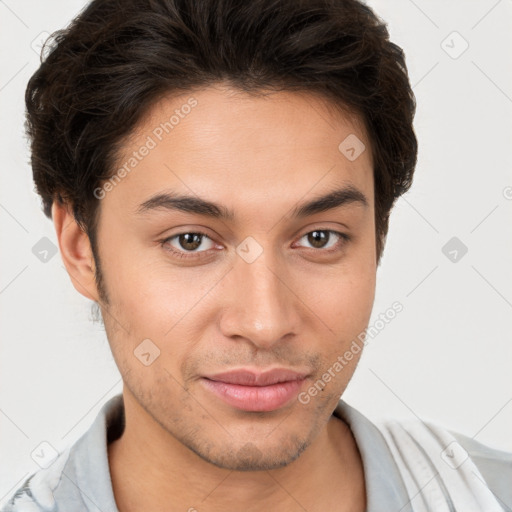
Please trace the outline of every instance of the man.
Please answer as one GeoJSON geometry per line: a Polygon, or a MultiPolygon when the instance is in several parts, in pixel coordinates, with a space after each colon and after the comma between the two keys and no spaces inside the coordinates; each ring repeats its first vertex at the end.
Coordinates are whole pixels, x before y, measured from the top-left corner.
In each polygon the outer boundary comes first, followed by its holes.
{"type": "Polygon", "coordinates": [[[52,50],[28,84],[26,98],[34,177],[46,214],[53,219],[63,260],[75,289],[99,305],[112,352],[123,379],[123,394],[107,402],[87,433],[45,469],[29,477],[4,510],[116,511],[325,510],[347,511],[504,510],[511,505],[512,457],[423,422],[376,426],[340,399],[360,359],[374,300],[376,270],[382,254],[392,205],[411,186],[418,145],[412,126],[415,104],[402,51],[388,39],[386,28],[368,7],[354,0],[152,1],[96,0],[56,39],[52,50]]]}

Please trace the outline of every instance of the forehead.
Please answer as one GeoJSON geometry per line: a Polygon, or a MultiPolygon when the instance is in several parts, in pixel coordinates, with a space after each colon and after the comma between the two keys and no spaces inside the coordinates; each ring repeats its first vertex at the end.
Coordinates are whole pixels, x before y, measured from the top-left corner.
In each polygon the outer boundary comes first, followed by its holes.
{"type": "Polygon", "coordinates": [[[329,133],[341,141],[348,134],[356,134],[369,145],[366,129],[361,115],[354,113],[340,103],[336,103],[317,93],[302,91],[263,91],[245,92],[223,84],[217,84],[201,89],[192,90],[186,93],[163,96],[147,110],[133,131],[130,138],[133,143],[142,136],[152,135],[159,142],[185,131],[187,142],[194,144],[194,138],[189,135],[198,135],[204,140],[207,136],[221,138],[229,134],[232,138],[221,141],[227,144],[243,141],[248,151],[258,145],[266,147],[290,145],[307,142],[309,146],[329,145],[334,141],[325,136],[329,133]],[[282,135],[276,138],[276,132],[283,129],[282,135]]]}
{"type": "Polygon", "coordinates": [[[293,200],[341,186],[352,186],[363,191],[370,201],[373,196],[373,165],[370,144],[362,119],[356,115],[341,111],[333,104],[317,95],[284,91],[267,94],[249,94],[227,87],[217,86],[176,95],[163,97],[150,108],[130,136],[126,139],[117,155],[114,173],[124,168],[122,180],[117,180],[114,193],[109,194],[109,201],[117,200],[120,207],[130,206],[134,212],[143,200],[163,189],[212,198],[227,204],[261,208],[262,199],[270,209],[272,201],[293,200]]]}

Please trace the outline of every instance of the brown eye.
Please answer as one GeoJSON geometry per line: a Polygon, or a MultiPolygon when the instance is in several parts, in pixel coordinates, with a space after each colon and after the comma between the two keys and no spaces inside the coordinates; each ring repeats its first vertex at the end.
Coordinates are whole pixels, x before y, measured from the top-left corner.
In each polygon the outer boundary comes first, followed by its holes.
{"type": "Polygon", "coordinates": [[[330,238],[330,233],[323,231],[313,231],[313,232],[306,234],[308,242],[312,244],[314,248],[322,248],[330,238]]]}
{"type": "Polygon", "coordinates": [[[185,233],[178,235],[177,239],[180,246],[187,250],[194,251],[201,245],[202,239],[202,235],[195,233],[185,233]]]}
{"type": "Polygon", "coordinates": [[[162,241],[162,246],[172,253],[181,258],[192,257],[199,257],[213,247],[213,241],[205,233],[199,232],[183,232],[169,237],[162,241]],[[204,241],[207,240],[210,242],[210,247],[204,247],[204,241]],[[198,250],[201,246],[202,250],[198,250]]]}
{"type": "Polygon", "coordinates": [[[343,243],[349,240],[349,236],[343,233],[331,230],[324,230],[318,229],[305,234],[300,238],[306,240],[314,250],[315,249],[324,250],[328,252],[338,245],[343,245],[343,243]]]}

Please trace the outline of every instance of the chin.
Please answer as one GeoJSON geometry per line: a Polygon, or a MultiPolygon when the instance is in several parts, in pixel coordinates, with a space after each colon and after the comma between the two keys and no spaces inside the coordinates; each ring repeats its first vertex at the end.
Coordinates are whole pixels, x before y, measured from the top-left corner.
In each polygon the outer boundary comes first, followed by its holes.
{"type": "Polygon", "coordinates": [[[237,450],[232,446],[226,447],[214,446],[204,450],[196,446],[189,446],[190,449],[206,462],[223,469],[245,472],[250,471],[260,471],[276,469],[284,467],[297,460],[311,443],[311,441],[293,438],[288,440],[287,446],[282,442],[266,446],[259,447],[250,441],[243,444],[237,450]]]}

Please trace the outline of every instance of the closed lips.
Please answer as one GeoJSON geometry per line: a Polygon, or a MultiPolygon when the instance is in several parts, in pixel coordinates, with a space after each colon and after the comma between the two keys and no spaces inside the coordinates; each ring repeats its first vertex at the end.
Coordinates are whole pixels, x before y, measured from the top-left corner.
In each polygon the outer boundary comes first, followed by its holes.
{"type": "Polygon", "coordinates": [[[257,372],[245,370],[236,370],[205,376],[207,379],[234,385],[253,386],[257,387],[268,386],[282,382],[302,380],[307,376],[307,372],[301,372],[282,368],[278,368],[263,372],[257,372]]]}

